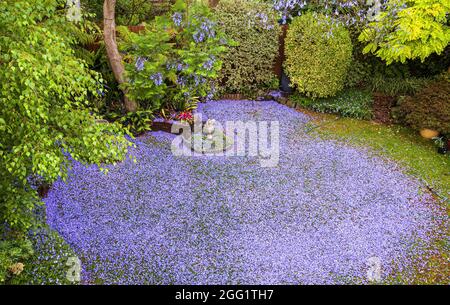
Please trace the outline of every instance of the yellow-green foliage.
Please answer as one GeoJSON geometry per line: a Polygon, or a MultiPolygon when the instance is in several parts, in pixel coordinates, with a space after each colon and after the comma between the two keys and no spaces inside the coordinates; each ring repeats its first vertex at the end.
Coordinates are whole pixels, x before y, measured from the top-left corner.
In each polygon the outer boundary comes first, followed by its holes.
{"type": "Polygon", "coordinates": [[[400,0],[388,0],[387,9],[379,14],[373,22],[369,23],[360,36],[359,40],[368,44],[364,49],[365,54],[371,52],[384,60],[389,64],[395,61],[405,62],[408,59],[413,59],[420,58],[422,61],[432,53],[440,54],[447,46],[450,42],[450,27],[448,24],[448,14],[450,10],[450,0],[416,0],[412,1],[400,0]]]}
{"type": "Polygon", "coordinates": [[[274,63],[279,51],[279,38],[280,30],[275,12],[269,4],[250,1],[230,0],[221,0],[215,12],[219,26],[229,39],[233,40],[237,45],[231,46],[222,58],[222,69],[219,81],[222,91],[229,93],[234,93],[253,94],[259,89],[267,88],[277,86],[276,77],[272,71],[274,63]]]}
{"type": "Polygon", "coordinates": [[[347,72],[351,61],[352,51],[352,45],[349,33],[339,22],[331,19],[320,14],[309,13],[295,18],[288,29],[285,45],[286,60],[284,65],[286,72],[291,79],[292,85],[296,87],[298,91],[312,97],[322,97],[333,96],[343,88],[347,72]]]}

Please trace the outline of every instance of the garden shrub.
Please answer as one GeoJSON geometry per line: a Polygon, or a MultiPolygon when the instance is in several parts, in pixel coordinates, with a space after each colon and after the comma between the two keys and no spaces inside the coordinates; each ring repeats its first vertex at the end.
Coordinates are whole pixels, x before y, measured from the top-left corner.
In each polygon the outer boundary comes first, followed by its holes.
{"type": "Polygon", "coordinates": [[[72,47],[77,43],[70,34],[69,28],[81,25],[67,21],[65,6],[67,1],[61,0],[32,1],[18,0],[0,1],[0,27],[2,31],[0,39],[0,221],[2,225],[8,224],[14,230],[25,232],[33,225],[34,219],[33,211],[37,205],[43,204],[38,198],[37,191],[30,184],[27,178],[33,175],[39,175],[48,183],[65,176],[71,165],[69,155],[75,160],[98,164],[117,161],[124,158],[130,144],[123,136],[124,130],[117,124],[97,124],[98,117],[88,101],[88,96],[95,97],[101,88],[101,80],[98,74],[88,69],[86,62],[76,57],[72,47]]]}
{"type": "Polygon", "coordinates": [[[287,75],[290,77],[292,85],[296,87],[299,92],[311,97],[326,97],[334,95],[343,88],[348,69],[352,58],[352,45],[349,33],[340,22],[332,19],[321,14],[308,13],[301,16],[294,18],[287,32],[285,47],[286,60],[284,65],[287,75]]]}
{"type": "Polygon", "coordinates": [[[231,46],[228,52],[221,57],[223,62],[222,69],[220,73],[219,82],[222,93],[240,93],[250,96],[254,96],[258,91],[278,87],[278,82],[276,76],[273,72],[273,67],[279,51],[279,42],[280,28],[277,22],[275,13],[270,5],[253,1],[221,0],[216,8],[216,14],[219,26],[229,38],[235,41],[237,45],[231,46]]]}
{"type": "Polygon", "coordinates": [[[120,122],[119,123],[123,126],[129,130],[133,135],[139,135],[150,129],[150,125],[154,118],[153,112],[149,110],[138,110],[134,112],[130,112],[123,114],[113,113],[109,113],[107,117],[111,120],[120,122]]]}
{"type": "Polygon", "coordinates": [[[11,240],[0,240],[0,284],[3,284],[11,277],[19,275],[23,270],[24,266],[24,262],[34,253],[32,245],[29,240],[9,239],[11,240]]]}
{"type": "Polygon", "coordinates": [[[123,92],[119,89],[119,85],[116,80],[110,66],[105,47],[104,43],[100,41],[100,46],[98,50],[93,53],[93,62],[90,68],[101,74],[103,81],[103,85],[104,89],[100,97],[94,100],[95,106],[99,111],[102,115],[108,115],[112,113],[117,113],[117,114],[125,112],[123,100],[123,92]]]}
{"type": "Polygon", "coordinates": [[[396,62],[388,65],[383,61],[371,54],[368,54],[367,62],[369,62],[371,67],[366,82],[368,88],[375,92],[378,92],[390,96],[413,95],[429,83],[430,78],[425,76],[413,76],[408,65],[396,62]]]}
{"type": "Polygon", "coordinates": [[[372,106],[372,96],[370,92],[353,89],[351,89],[340,92],[336,97],[320,98],[315,99],[298,95],[295,95],[291,98],[296,105],[322,113],[331,113],[338,114],[342,116],[368,120],[373,117],[372,106]]]}
{"type": "Polygon", "coordinates": [[[373,91],[382,93],[391,96],[407,95],[411,95],[416,93],[430,82],[430,79],[422,77],[395,77],[393,78],[384,76],[384,75],[377,74],[369,78],[369,88],[373,91]]]}
{"type": "Polygon", "coordinates": [[[367,84],[367,83],[370,78],[370,68],[371,68],[370,64],[356,58],[352,58],[352,60],[347,73],[345,81],[345,87],[348,88],[359,87],[367,84]]]}
{"type": "Polygon", "coordinates": [[[138,102],[141,110],[156,111],[164,110],[173,111],[183,111],[193,108],[200,98],[211,98],[213,94],[213,79],[217,77],[222,64],[220,56],[226,49],[223,33],[218,28],[208,7],[200,4],[193,5],[188,7],[185,1],[178,0],[167,15],[156,17],[154,21],[147,25],[144,32],[138,33],[132,33],[123,27],[119,29],[123,40],[120,45],[122,50],[127,53],[124,57],[128,82],[124,86],[128,89],[129,97],[138,102]]]}
{"type": "Polygon", "coordinates": [[[426,87],[413,96],[407,96],[400,99],[398,103],[398,106],[393,109],[393,115],[395,119],[417,130],[424,128],[434,129],[445,135],[450,135],[450,81],[446,80],[440,80],[426,87]]]}
{"type": "Polygon", "coordinates": [[[445,71],[447,71],[450,66],[450,43],[440,55],[433,53],[423,61],[417,60],[411,60],[407,62],[410,71],[412,76],[419,77],[438,75],[445,71]]]}

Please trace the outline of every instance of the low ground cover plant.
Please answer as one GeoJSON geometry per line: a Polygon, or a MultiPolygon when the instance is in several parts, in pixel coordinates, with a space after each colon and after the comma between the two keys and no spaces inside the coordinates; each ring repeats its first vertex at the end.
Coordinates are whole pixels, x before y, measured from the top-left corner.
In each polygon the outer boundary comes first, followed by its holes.
{"type": "Polygon", "coordinates": [[[271,89],[276,89],[278,86],[278,80],[273,72],[273,67],[279,51],[279,36],[281,32],[280,28],[278,24],[275,12],[270,5],[254,1],[222,0],[215,9],[214,13],[217,17],[218,27],[235,43],[221,58],[223,63],[218,82],[219,94],[230,93],[238,93],[255,97],[258,93],[271,89]]]}

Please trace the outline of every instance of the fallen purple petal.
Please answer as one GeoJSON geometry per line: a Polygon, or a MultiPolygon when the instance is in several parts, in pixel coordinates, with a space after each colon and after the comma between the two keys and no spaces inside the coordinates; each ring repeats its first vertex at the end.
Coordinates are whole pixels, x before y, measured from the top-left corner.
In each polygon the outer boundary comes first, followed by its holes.
{"type": "Polygon", "coordinates": [[[221,122],[228,120],[280,121],[280,164],[273,168],[264,168],[252,157],[176,157],[171,154],[170,145],[173,135],[162,132],[151,132],[135,140],[137,146],[130,151],[137,161],[127,160],[109,168],[109,174],[102,174],[96,166],[85,166],[75,163],[67,182],[57,181],[45,200],[49,223],[73,248],[83,263],[83,281],[111,284],[322,284],[367,283],[367,260],[377,256],[381,261],[383,278],[408,269],[415,259],[424,256],[433,238],[440,234],[439,227],[447,221],[446,215],[418,181],[403,173],[401,167],[361,150],[331,141],[317,140],[303,131],[309,119],[306,115],[271,101],[217,101],[200,104],[198,111],[221,122]]]}

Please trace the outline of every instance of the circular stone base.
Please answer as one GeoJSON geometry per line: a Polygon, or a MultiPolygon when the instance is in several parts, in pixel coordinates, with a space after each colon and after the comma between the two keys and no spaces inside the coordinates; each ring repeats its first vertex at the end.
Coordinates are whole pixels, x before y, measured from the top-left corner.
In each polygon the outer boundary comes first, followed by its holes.
{"type": "Polygon", "coordinates": [[[223,152],[231,148],[234,144],[234,140],[230,137],[226,136],[224,133],[220,132],[213,135],[213,139],[208,139],[205,135],[193,134],[190,139],[183,138],[185,146],[198,153],[206,153],[204,154],[213,153],[223,152]]]}

